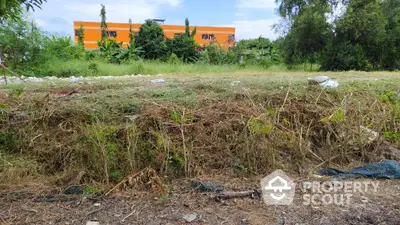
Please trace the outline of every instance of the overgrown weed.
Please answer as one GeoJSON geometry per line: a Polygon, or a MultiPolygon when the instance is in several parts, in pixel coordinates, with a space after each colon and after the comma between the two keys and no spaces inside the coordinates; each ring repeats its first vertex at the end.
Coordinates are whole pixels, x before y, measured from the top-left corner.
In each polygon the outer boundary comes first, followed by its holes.
{"type": "Polygon", "coordinates": [[[379,133],[396,147],[398,141],[399,123],[396,112],[397,100],[392,100],[393,95],[387,87],[381,88],[350,83],[336,90],[328,90],[317,87],[309,87],[296,84],[275,83],[263,88],[258,84],[246,83],[250,88],[237,87],[225,88],[224,84],[196,82],[181,89],[178,83],[152,91],[144,90],[137,92],[115,91],[111,92],[106,87],[100,88],[93,86],[97,92],[90,94],[90,88],[83,88],[84,92],[79,95],[65,98],[26,90],[22,98],[16,98],[12,95],[2,95],[3,104],[0,131],[2,162],[0,172],[4,182],[12,182],[12,177],[19,177],[21,181],[33,177],[53,177],[76,170],[85,170],[82,181],[91,185],[102,183],[111,185],[135,171],[148,167],[155,169],[159,174],[171,177],[194,176],[218,172],[259,175],[268,173],[278,168],[301,175],[307,175],[321,166],[347,167],[380,160],[382,150],[379,142],[370,142],[365,139],[361,127],[366,127],[379,133]],[[195,99],[196,104],[186,104],[188,99],[195,99]]]}

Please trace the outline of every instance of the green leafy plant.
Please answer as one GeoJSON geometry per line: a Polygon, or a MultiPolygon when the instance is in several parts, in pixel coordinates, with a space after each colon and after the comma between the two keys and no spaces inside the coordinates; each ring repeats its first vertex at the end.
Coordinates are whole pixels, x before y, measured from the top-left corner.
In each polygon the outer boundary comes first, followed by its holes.
{"type": "Polygon", "coordinates": [[[326,117],[323,118],[319,121],[325,123],[331,122],[340,123],[344,121],[345,119],[345,112],[343,108],[341,107],[336,110],[335,110],[333,114],[327,117],[326,117]]]}
{"type": "Polygon", "coordinates": [[[249,123],[249,127],[252,133],[264,134],[269,135],[272,131],[274,128],[273,124],[267,119],[264,120],[259,118],[252,118],[249,123]]]}
{"type": "Polygon", "coordinates": [[[84,189],[83,194],[86,195],[91,195],[100,193],[102,191],[99,188],[91,186],[86,186],[84,189]]]}
{"type": "Polygon", "coordinates": [[[93,75],[97,75],[99,72],[98,64],[94,62],[91,62],[88,67],[88,68],[91,72],[93,75]]]}

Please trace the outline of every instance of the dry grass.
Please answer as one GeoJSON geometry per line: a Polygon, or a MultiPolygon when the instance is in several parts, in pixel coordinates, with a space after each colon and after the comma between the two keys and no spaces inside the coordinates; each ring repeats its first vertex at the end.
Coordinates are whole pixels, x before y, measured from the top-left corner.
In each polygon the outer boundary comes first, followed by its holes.
{"type": "MultiPolygon", "coordinates": [[[[399,111],[392,96],[400,90],[399,74],[334,73],[342,85],[336,90],[325,90],[318,87],[309,87],[303,79],[314,74],[282,73],[268,76],[234,74],[217,78],[205,75],[184,77],[173,75],[166,76],[167,86],[153,86],[148,82],[149,78],[116,82],[107,81],[94,84],[81,84],[80,93],[65,97],[54,95],[56,90],[76,87],[34,85],[28,86],[20,93],[19,86],[5,86],[0,92],[0,103],[6,105],[8,109],[2,109],[0,120],[0,151],[2,158],[0,165],[1,181],[5,183],[22,182],[45,177],[50,180],[73,171],[85,171],[82,182],[94,185],[105,184],[113,185],[132,172],[151,166],[159,175],[175,178],[185,176],[190,177],[211,174],[232,174],[249,176],[264,174],[279,168],[300,176],[307,176],[321,166],[332,166],[344,168],[380,160],[383,150],[381,142],[367,143],[359,126],[367,127],[381,134],[385,132],[400,133],[399,111]],[[230,86],[235,79],[242,82],[237,86],[230,86]],[[290,84],[285,79],[289,76],[293,77],[290,84]]],[[[398,145],[398,140],[388,140],[394,145],[398,145]]]]}

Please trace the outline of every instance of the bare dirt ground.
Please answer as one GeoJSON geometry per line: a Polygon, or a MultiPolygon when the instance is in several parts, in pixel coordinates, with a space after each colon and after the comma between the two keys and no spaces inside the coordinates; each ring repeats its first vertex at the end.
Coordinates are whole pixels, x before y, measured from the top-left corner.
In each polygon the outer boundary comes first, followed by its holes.
{"type": "MultiPolygon", "coordinates": [[[[241,198],[219,201],[215,200],[212,193],[197,192],[188,188],[189,180],[172,182],[169,196],[163,197],[155,197],[148,192],[124,191],[109,197],[96,198],[77,196],[68,196],[56,194],[51,194],[51,190],[45,190],[39,194],[29,192],[29,190],[14,192],[7,191],[2,193],[0,211],[1,224],[84,224],[88,221],[96,221],[100,224],[208,224],[341,224],[400,224],[400,182],[396,180],[380,180],[379,192],[355,193],[350,205],[344,206],[327,205],[323,206],[304,206],[301,191],[297,189],[294,203],[290,206],[267,206],[262,200],[249,198],[241,198]],[[196,220],[190,223],[186,222],[182,217],[193,213],[198,215],[196,220]]],[[[231,186],[238,190],[250,190],[256,188],[258,184],[257,180],[235,179],[231,180],[224,178],[216,181],[231,186]]]]}

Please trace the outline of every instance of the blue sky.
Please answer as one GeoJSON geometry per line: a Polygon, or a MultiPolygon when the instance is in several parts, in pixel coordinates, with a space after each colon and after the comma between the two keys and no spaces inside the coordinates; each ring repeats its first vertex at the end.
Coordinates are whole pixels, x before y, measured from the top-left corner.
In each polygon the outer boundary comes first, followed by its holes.
{"type": "Polygon", "coordinates": [[[271,26],[279,21],[279,17],[276,12],[277,7],[274,0],[71,0],[67,1],[63,0],[49,0],[43,6],[43,10],[38,10],[31,14],[41,28],[47,31],[69,35],[73,35],[73,21],[99,21],[100,4],[106,5],[108,22],[127,22],[131,17],[134,23],[140,23],[149,18],[158,18],[165,19],[167,24],[183,25],[185,17],[189,18],[191,25],[230,26],[236,27],[236,33],[237,39],[255,38],[261,36],[273,39],[277,37],[271,26]]]}

